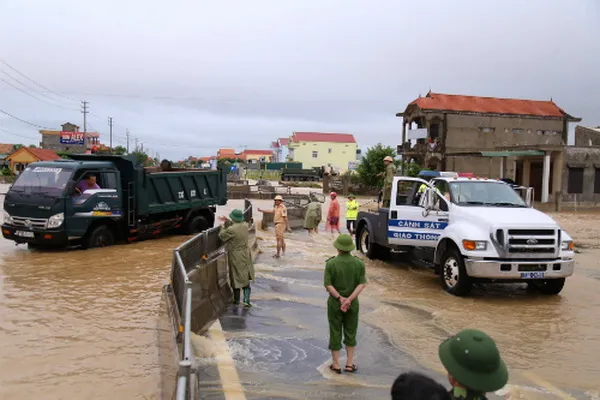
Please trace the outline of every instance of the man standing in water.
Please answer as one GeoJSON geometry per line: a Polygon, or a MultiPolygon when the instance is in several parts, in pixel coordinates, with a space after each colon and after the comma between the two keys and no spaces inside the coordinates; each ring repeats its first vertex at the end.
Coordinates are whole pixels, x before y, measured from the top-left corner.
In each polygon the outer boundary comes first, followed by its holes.
{"type": "Polygon", "coordinates": [[[286,249],[286,245],[284,237],[284,233],[290,230],[288,222],[287,209],[283,204],[283,200],[282,196],[278,195],[274,197],[274,208],[271,210],[265,210],[258,208],[258,212],[274,214],[274,220],[277,250],[276,254],[273,256],[276,258],[280,258],[281,255],[285,253],[286,249]]]}
{"type": "Polygon", "coordinates": [[[367,282],[364,263],[359,259],[351,255],[354,245],[352,237],[346,234],[340,234],[334,243],[334,247],[338,250],[338,256],[327,259],[324,276],[324,285],[329,294],[327,302],[327,313],[330,334],[329,345],[332,355],[332,363],[329,368],[340,375],[342,371],[340,365],[340,351],[342,347],[342,335],[347,353],[346,372],[354,373],[358,369],[354,362],[354,357],[357,343],[356,338],[359,314],[359,302],[358,297],[365,287],[367,282]]]}
{"type": "Polygon", "coordinates": [[[396,167],[391,156],[384,157],[385,171],[378,174],[379,177],[384,176],[383,193],[382,199],[383,201],[383,207],[390,207],[390,203],[393,180],[396,173],[396,167]]]}
{"type": "Polygon", "coordinates": [[[251,255],[248,243],[249,233],[249,229],[248,225],[244,220],[243,211],[236,209],[229,214],[229,218],[223,216],[218,219],[224,223],[219,230],[219,238],[225,243],[227,253],[229,269],[230,283],[234,293],[234,305],[240,305],[240,290],[243,290],[243,303],[244,307],[251,307],[250,298],[250,281],[254,279],[254,269],[251,255]]]}
{"type": "Polygon", "coordinates": [[[448,379],[452,387],[450,394],[454,400],[486,400],[486,393],[498,390],[505,386],[508,380],[508,372],[495,343],[488,335],[481,331],[473,329],[466,329],[443,342],[439,347],[439,357],[448,374],[448,379]]]}

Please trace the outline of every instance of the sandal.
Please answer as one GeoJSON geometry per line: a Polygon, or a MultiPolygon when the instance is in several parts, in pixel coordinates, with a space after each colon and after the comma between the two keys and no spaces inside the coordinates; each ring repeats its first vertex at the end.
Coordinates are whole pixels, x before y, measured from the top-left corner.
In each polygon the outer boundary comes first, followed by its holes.
{"type": "Polygon", "coordinates": [[[345,367],[345,371],[350,373],[354,373],[358,370],[357,366],[353,364],[354,365],[346,365],[345,367]]]}
{"type": "Polygon", "coordinates": [[[329,366],[329,369],[334,372],[338,374],[341,374],[342,372],[341,368],[335,368],[332,363],[332,365],[329,366]]]}

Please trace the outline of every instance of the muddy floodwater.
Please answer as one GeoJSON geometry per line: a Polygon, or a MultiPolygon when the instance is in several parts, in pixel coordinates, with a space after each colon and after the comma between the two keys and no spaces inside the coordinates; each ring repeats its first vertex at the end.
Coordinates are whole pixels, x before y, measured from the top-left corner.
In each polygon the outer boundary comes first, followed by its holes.
{"type": "MultiPolygon", "coordinates": [[[[0,399],[81,399],[158,398],[161,367],[158,355],[157,330],[162,286],[168,276],[172,249],[187,238],[180,236],[102,249],[51,252],[31,250],[0,238],[0,399]]],[[[598,398],[600,389],[600,249],[600,214],[578,213],[554,215],[581,246],[576,272],[559,296],[545,297],[527,291],[523,285],[496,285],[477,288],[471,298],[456,298],[441,291],[438,278],[426,270],[408,266],[399,258],[388,263],[367,261],[367,272],[370,283],[364,295],[365,310],[361,315],[367,329],[383,333],[391,345],[409,355],[415,363],[430,371],[442,371],[437,356],[437,344],[452,333],[469,326],[483,329],[496,339],[511,371],[510,385],[554,390],[556,398],[565,398],[567,392],[578,398],[598,398]]],[[[253,293],[259,314],[269,311],[269,301],[308,302],[324,312],[323,293],[318,281],[304,282],[302,275],[314,277],[321,273],[325,259],[332,255],[331,238],[323,234],[315,241],[299,231],[291,235],[289,260],[274,264],[270,256],[273,251],[272,232],[260,233],[263,252],[257,263],[257,282],[253,293]],[[295,294],[283,296],[278,285],[260,283],[260,279],[280,282],[296,290],[295,294]],[[301,276],[284,277],[286,268],[301,276]]],[[[235,335],[229,334],[235,360],[248,351],[235,335]]],[[[554,398],[550,395],[516,390],[514,398],[554,398]]],[[[220,209],[220,214],[242,205],[242,201],[230,201],[229,205],[220,209]]],[[[390,383],[373,376],[374,384],[384,387],[390,383]]],[[[378,361],[363,359],[362,369],[378,361]]],[[[303,383],[290,378],[290,386],[301,387],[303,383]]],[[[293,313],[281,317],[293,319],[293,313]]],[[[255,206],[266,203],[256,201],[255,206]]]]}

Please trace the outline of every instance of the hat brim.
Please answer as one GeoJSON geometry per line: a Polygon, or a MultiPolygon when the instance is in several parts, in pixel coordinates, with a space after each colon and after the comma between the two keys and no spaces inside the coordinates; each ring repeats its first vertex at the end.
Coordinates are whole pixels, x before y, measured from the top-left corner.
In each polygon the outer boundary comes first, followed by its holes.
{"type": "Polygon", "coordinates": [[[350,252],[356,249],[353,243],[347,246],[345,246],[341,244],[336,241],[335,243],[334,241],[334,247],[338,250],[346,252],[350,252]]]}
{"type": "Polygon", "coordinates": [[[440,360],[449,374],[454,378],[462,385],[472,390],[480,392],[493,392],[504,387],[508,381],[508,371],[504,362],[501,358],[498,367],[494,372],[490,373],[475,371],[471,371],[465,368],[458,363],[453,356],[451,350],[451,339],[440,344],[438,353],[440,360]]]}

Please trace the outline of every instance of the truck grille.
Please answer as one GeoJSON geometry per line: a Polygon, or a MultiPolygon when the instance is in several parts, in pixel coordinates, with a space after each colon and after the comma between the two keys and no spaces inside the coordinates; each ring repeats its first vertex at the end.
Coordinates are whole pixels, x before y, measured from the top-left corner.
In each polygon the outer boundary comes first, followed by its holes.
{"type": "Polygon", "coordinates": [[[45,229],[47,224],[48,219],[42,218],[36,218],[20,217],[12,216],[13,225],[19,227],[23,227],[29,229],[45,229]]]}
{"type": "Polygon", "coordinates": [[[560,230],[548,229],[510,229],[506,230],[498,229],[496,232],[496,237],[499,244],[503,246],[510,255],[514,255],[518,254],[525,255],[553,255],[557,253],[557,246],[560,241],[560,230]]]}

